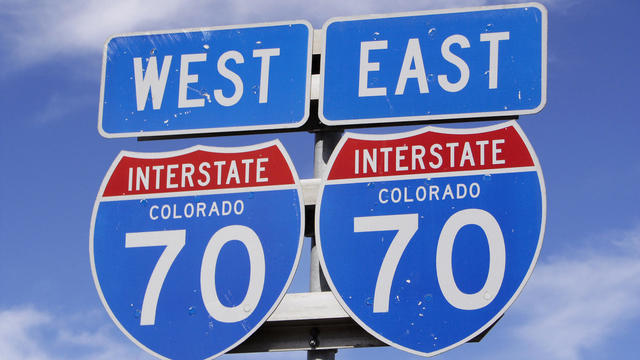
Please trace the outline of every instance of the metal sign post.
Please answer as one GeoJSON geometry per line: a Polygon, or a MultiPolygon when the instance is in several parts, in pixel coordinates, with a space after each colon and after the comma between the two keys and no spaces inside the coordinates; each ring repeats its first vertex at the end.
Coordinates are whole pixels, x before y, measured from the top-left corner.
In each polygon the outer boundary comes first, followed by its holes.
{"type": "MultiPolygon", "coordinates": [[[[327,163],[336,145],[342,136],[343,131],[338,130],[336,131],[323,131],[315,133],[314,164],[314,178],[322,178],[327,168],[327,163]]],[[[310,273],[310,286],[309,290],[312,292],[331,291],[326,281],[320,265],[319,251],[314,234],[311,238],[310,273]]],[[[309,350],[307,353],[307,360],[331,360],[335,359],[336,349],[329,350],[309,350]]],[[[311,339],[317,342],[317,339],[311,339]]]]}

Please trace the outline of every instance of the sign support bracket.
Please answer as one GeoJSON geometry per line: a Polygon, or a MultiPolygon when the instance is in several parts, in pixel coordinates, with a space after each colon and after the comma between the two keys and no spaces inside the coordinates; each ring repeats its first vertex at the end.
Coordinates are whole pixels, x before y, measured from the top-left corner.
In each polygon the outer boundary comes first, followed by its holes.
{"type": "MultiPolygon", "coordinates": [[[[329,157],[342,136],[343,130],[335,130],[337,131],[316,132],[315,137],[314,162],[314,178],[322,178],[326,170],[329,157]]],[[[319,252],[315,239],[315,233],[311,237],[310,274],[310,292],[331,291],[323,273],[320,265],[319,252]]],[[[326,350],[309,350],[307,353],[307,360],[334,360],[337,350],[332,349],[326,350]]],[[[318,332],[317,328],[312,328],[310,335],[310,345],[318,346],[318,332]]]]}

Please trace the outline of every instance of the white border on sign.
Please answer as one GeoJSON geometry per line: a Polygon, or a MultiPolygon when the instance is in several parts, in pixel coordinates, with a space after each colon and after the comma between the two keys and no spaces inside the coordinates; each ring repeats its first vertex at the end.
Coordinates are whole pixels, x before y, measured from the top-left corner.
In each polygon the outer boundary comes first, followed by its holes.
{"type": "Polygon", "coordinates": [[[260,130],[269,130],[297,128],[306,123],[310,113],[310,86],[312,57],[313,35],[314,30],[310,22],[306,20],[287,21],[251,24],[209,27],[166,30],[117,34],[111,36],[106,40],[104,45],[101,76],[98,123],[98,131],[100,135],[107,138],[145,137],[154,136],[164,136],[209,133],[242,132],[260,130]],[[122,133],[110,133],[104,130],[102,125],[106,74],[107,52],[109,42],[115,38],[119,37],[153,35],[167,35],[181,33],[198,32],[262,27],[292,25],[300,24],[306,26],[308,30],[307,59],[307,64],[305,86],[305,105],[304,116],[297,123],[241,126],[186,129],[174,130],[168,130],[142,131],[122,133]]]}
{"type": "Polygon", "coordinates": [[[334,17],[325,22],[322,29],[323,39],[320,72],[319,99],[318,116],[323,124],[330,126],[383,123],[391,123],[397,121],[407,122],[408,121],[437,120],[520,115],[534,114],[539,112],[545,107],[547,100],[547,59],[548,17],[546,7],[539,3],[532,2],[530,3],[504,5],[472,7],[451,9],[409,12],[403,12],[387,14],[357,16],[347,17],[334,17]],[[484,112],[429,115],[401,116],[377,118],[367,118],[336,120],[329,120],[324,115],[324,86],[326,43],[326,32],[331,23],[364,20],[390,18],[412,17],[417,16],[461,13],[494,10],[521,8],[528,8],[533,7],[539,9],[542,14],[541,23],[541,95],[540,104],[532,109],[484,112]]]}
{"type": "MultiPolygon", "coordinates": [[[[498,124],[489,126],[473,128],[448,128],[429,126],[412,131],[385,135],[371,134],[358,134],[349,132],[344,135],[333,152],[327,164],[327,170],[322,177],[316,204],[315,219],[315,238],[319,251],[320,262],[326,279],[335,297],[346,312],[366,331],[381,341],[398,349],[417,355],[431,357],[452,349],[472,339],[483,332],[498,320],[507,310],[519,295],[528,281],[537,262],[543,241],[546,224],[547,207],[545,183],[539,161],[528,139],[516,121],[508,121],[498,124]],[[391,341],[371,328],[352,311],[337,290],[325,263],[322,248],[322,242],[320,234],[320,216],[324,189],[328,182],[327,178],[336,159],[342,148],[348,139],[375,140],[379,141],[400,139],[432,131],[447,134],[474,134],[502,129],[513,127],[521,137],[533,160],[534,166],[527,169],[536,171],[540,182],[542,215],[539,239],[531,264],[522,282],[511,298],[499,312],[483,326],[473,333],[458,342],[433,352],[423,352],[408,348],[391,341]]],[[[372,181],[380,181],[387,180],[387,177],[373,177],[368,179],[372,181]]]]}
{"type": "MultiPolygon", "coordinates": [[[[256,331],[270,317],[282,300],[291,284],[299,263],[304,239],[305,211],[301,184],[297,172],[289,155],[280,141],[275,140],[249,146],[235,147],[219,147],[199,145],[180,150],[164,152],[145,153],[126,151],[121,151],[111,165],[102,182],[94,206],[91,219],[89,246],[90,263],[93,280],[101,302],[112,320],[120,330],[124,334],[134,343],[146,352],[161,359],[170,359],[155,352],[137,340],[134,336],[130,334],[118,320],[110,308],[101,289],[95,266],[94,251],[94,229],[98,208],[103,199],[103,193],[115,169],[124,156],[148,159],[155,159],[178,156],[194,152],[199,150],[220,153],[238,153],[263,149],[276,145],[284,157],[292,174],[294,184],[284,188],[296,188],[298,194],[300,211],[300,232],[295,260],[288,278],[283,289],[272,306],[258,323],[240,339],[225,349],[205,359],[210,360],[224,354],[239,345],[256,331]]],[[[200,195],[207,195],[211,191],[190,191],[189,196],[200,195]]],[[[236,188],[237,192],[244,192],[255,191],[255,188],[236,188]]],[[[279,186],[265,186],[271,190],[279,186]]]]}

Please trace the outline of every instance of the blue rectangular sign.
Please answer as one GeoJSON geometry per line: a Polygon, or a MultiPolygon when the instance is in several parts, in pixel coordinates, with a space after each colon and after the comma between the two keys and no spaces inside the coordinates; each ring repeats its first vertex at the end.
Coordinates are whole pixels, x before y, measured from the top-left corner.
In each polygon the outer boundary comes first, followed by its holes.
{"type": "Polygon", "coordinates": [[[331,19],[324,26],[325,40],[321,70],[319,117],[326,125],[341,125],[498,116],[529,114],[539,112],[546,104],[547,11],[540,3],[523,4],[376,16],[331,19]]]}
{"type": "Polygon", "coordinates": [[[98,129],[104,137],[131,137],[294,128],[302,125],[308,117],[310,88],[312,28],[307,20],[253,25],[180,30],[165,32],[129,34],[114,36],[107,40],[104,51],[98,129]]]}

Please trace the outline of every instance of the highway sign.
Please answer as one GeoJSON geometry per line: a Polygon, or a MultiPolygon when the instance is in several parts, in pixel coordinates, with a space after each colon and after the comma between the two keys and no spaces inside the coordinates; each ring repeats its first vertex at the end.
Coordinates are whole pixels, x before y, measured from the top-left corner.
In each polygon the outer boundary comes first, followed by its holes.
{"type": "Polygon", "coordinates": [[[326,125],[343,125],[532,114],[540,111],[546,103],[547,12],[543,5],[535,3],[524,4],[330,19],[323,27],[325,38],[321,68],[321,83],[319,107],[319,117],[326,125]]]}
{"type": "Polygon", "coordinates": [[[446,351],[475,337],[496,321],[518,296],[532,271],[541,247],[546,215],[546,194],[540,166],[531,146],[515,121],[493,126],[471,129],[450,129],[431,127],[397,135],[344,135],[329,161],[327,174],[322,181],[316,212],[316,238],[321,250],[321,263],[330,286],[342,306],[361,326],[382,341],[415,354],[430,356],[446,351]]]}
{"type": "Polygon", "coordinates": [[[177,30],[164,32],[136,33],[113,36],[107,40],[104,50],[98,128],[103,137],[131,137],[293,128],[301,126],[309,115],[312,32],[311,25],[305,21],[294,21],[262,24],[177,30]]]}
{"type": "Polygon", "coordinates": [[[90,241],[90,252],[93,277],[103,305],[120,330],[141,348],[160,358],[185,359],[211,359],[233,348],[254,332],[271,314],[284,295],[294,275],[302,246],[303,208],[300,183],[290,159],[278,140],[258,145],[238,148],[221,148],[198,146],[179,151],[160,153],[121,152],[110,168],[101,186],[93,211],[90,241]]]}

